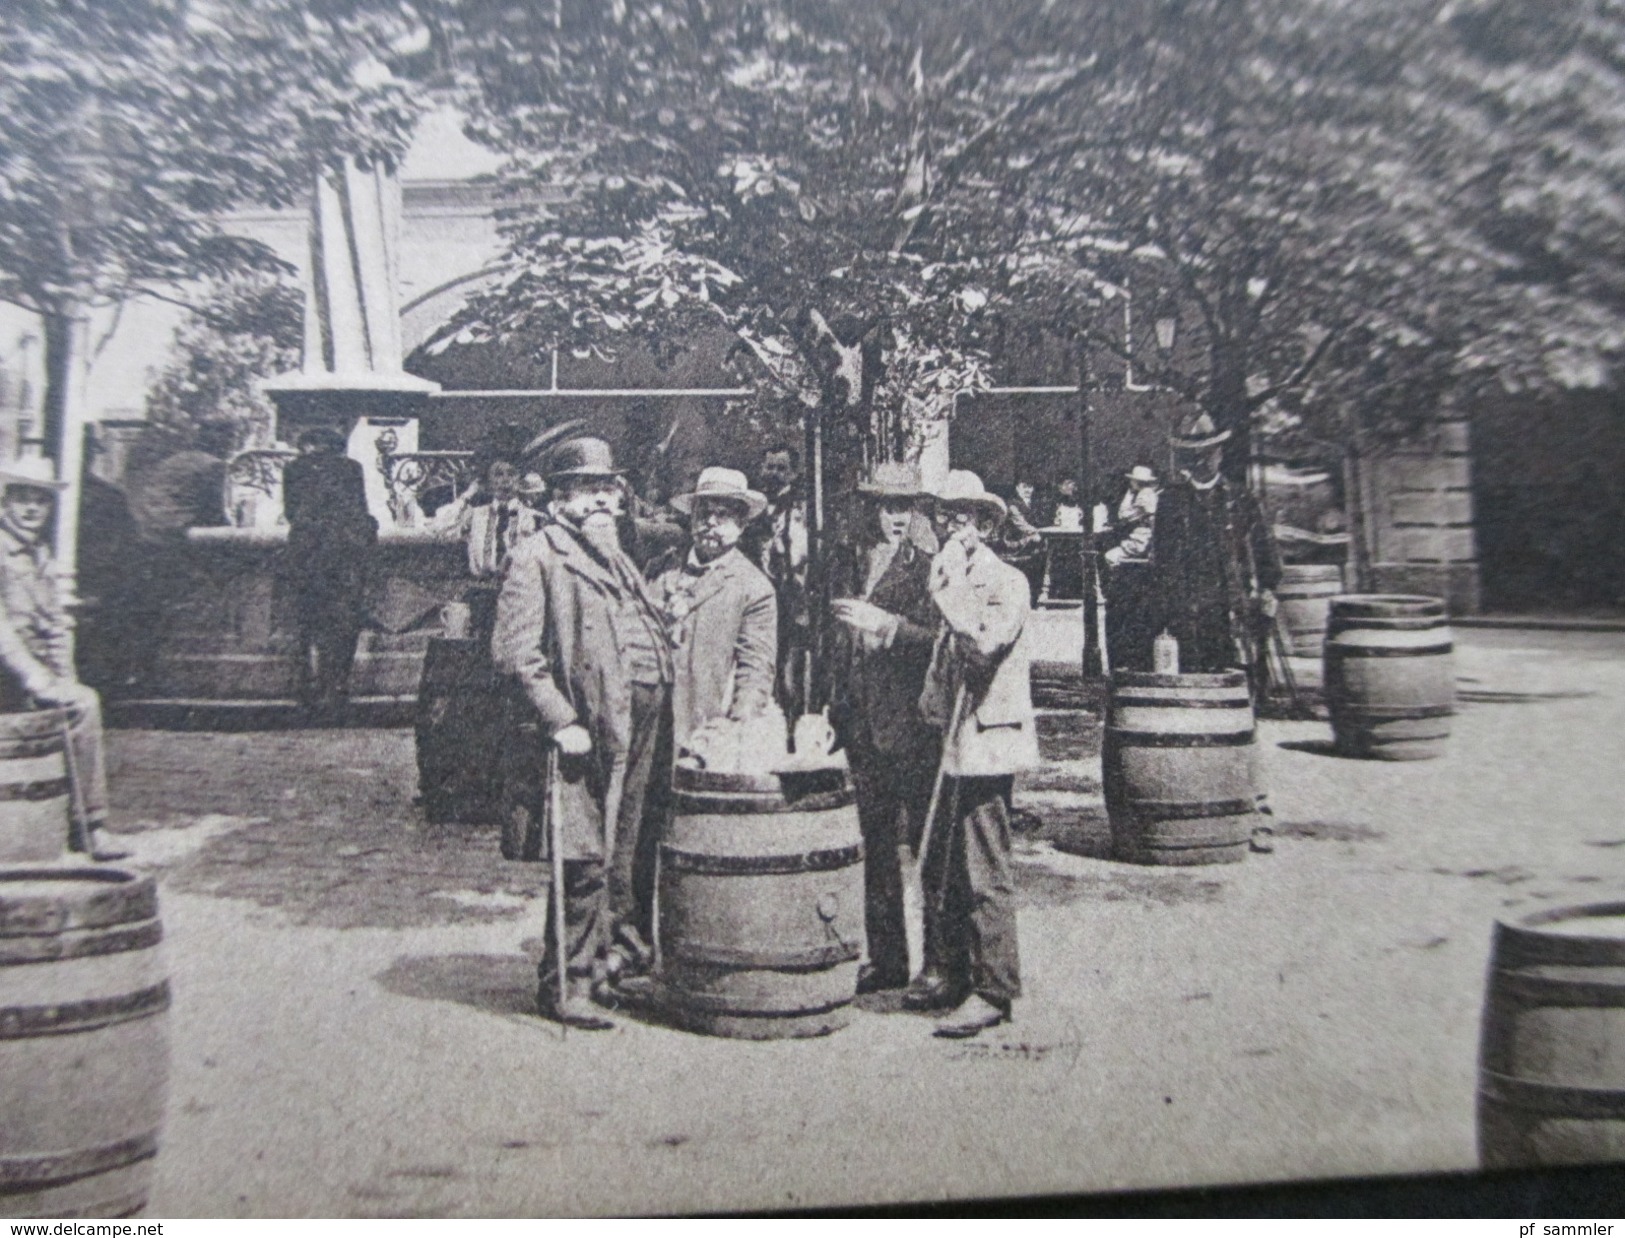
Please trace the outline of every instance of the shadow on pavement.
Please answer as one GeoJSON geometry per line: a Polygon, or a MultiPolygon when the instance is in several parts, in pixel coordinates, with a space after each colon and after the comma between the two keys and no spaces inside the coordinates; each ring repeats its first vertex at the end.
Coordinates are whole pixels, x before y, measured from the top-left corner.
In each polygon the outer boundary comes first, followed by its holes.
{"type": "Polygon", "coordinates": [[[503,1015],[536,1015],[536,962],[526,955],[467,954],[400,956],[375,979],[384,990],[397,995],[422,999],[454,1002],[486,1012],[503,1015]]]}

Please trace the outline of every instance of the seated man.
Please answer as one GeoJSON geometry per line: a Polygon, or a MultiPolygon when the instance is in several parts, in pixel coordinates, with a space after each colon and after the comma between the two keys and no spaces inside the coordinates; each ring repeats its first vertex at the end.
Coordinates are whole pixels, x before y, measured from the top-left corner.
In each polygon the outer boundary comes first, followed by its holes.
{"type": "Polygon", "coordinates": [[[26,457],[0,469],[0,631],[0,707],[10,710],[43,707],[63,708],[68,714],[67,764],[70,781],[70,825],[68,846],[100,860],[124,859],[125,852],[95,848],[94,833],[106,820],[108,802],[102,747],[101,707],[96,691],[78,682],[69,651],[69,622],[62,604],[51,549],[45,537],[63,483],[56,480],[48,460],[26,457]]]}

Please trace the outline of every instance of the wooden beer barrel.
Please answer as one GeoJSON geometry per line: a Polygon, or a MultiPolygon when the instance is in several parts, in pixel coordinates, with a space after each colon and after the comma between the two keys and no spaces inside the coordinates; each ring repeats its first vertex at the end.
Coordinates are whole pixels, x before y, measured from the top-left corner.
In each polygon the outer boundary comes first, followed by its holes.
{"type": "Polygon", "coordinates": [[[1625,1161],[1625,902],[1551,910],[1496,927],[1482,1023],[1478,1096],[1478,1136],[1481,1161],[1487,1168],[1625,1161]]]}
{"type": "Polygon", "coordinates": [[[0,714],[0,864],[33,864],[57,859],[66,852],[69,834],[69,788],[64,753],[65,712],[49,709],[0,714]]]}
{"type": "Polygon", "coordinates": [[[1324,691],[1337,749],[1346,755],[1394,760],[1416,760],[1442,756],[1454,711],[1454,673],[1452,637],[1441,598],[1395,595],[1345,595],[1332,601],[1324,657],[1324,691]]]}
{"type": "Polygon", "coordinates": [[[658,882],[656,996],[669,1018],[690,1030],[726,1037],[765,1039],[822,1035],[846,1026],[865,942],[863,848],[852,786],[843,768],[782,775],[726,774],[678,767],[673,778],[673,821],[661,846],[658,882]]]}
{"type": "Polygon", "coordinates": [[[1284,566],[1276,594],[1279,604],[1278,619],[1286,639],[1289,653],[1294,656],[1321,658],[1325,641],[1331,600],[1343,592],[1343,568],[1335,564],[1293,564],[1284,566]]]}
{"type": "Polygon", "coordinates": [[[1128,862],[1158,865],[1190,865],[1235,862],[1245,858],[1256,814],[1254,718],[1245,673],[1236,671],[1207,674],[1164,674],[1125,672],[1113,675],[1102,752],[1103,783],[1115,858],[1128,862]]]}
{"type": "Polygon", "coordinates": [[[167,1021],[170,993],[158,950],[162,932],[153,879],[111,869],[62,866],[0,870],[0,1215],[19,1217],[125,1216],[145,1207],[168,1088],[169,1056],[167,1021]]]}

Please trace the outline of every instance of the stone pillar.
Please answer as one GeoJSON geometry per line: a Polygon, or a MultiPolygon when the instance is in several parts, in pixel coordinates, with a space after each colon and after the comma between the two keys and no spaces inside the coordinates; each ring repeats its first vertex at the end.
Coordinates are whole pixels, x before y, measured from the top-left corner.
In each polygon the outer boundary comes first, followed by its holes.
{"type": "Polygon", "coordinates": [[[1451,419],[1373,462],[1369,470],[1368,507],[1373,539],[1372,585],[1377,591],[1424,594],[1445,598],[1453,614],[1475,614],[1480,608],[1480,581],[1473,519],[1468,422],[1451,419]]]}
{"type": "MultiPolygon", "coordinates": [[[[402,367],[398,280],[401,191],[393,171],[382,167],[364,168],[352,161],[318,178],[311,204],[302,367],[298,373],[272,379],[265,387],[278,409],[278,437],[290,442],[311,425],[328,425],[342,432],[362,466],[370,472],[379,465],[372,435],[355,433],[363,419],[380,419],[415,440],[416,419],[438,384],[408,375],[402,367]]],[[[393,523],[380,489],[369,487],[369,505],[382,526],[393,523]]]]}

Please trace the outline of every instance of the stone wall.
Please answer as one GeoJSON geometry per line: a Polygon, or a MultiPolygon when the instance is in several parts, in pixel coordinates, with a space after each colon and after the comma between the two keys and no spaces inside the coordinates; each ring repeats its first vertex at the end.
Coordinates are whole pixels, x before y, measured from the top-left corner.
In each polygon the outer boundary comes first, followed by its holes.
{"type": "Polygon", "coordinates": [[[1444,597],[1453,613],[1472,614],[1481,608],[1480,574],[1474,524],[1469,429],[1465,420],[1449,420],[1373,462],[1367,471],[1367,497],[1372,554],[1371,587],[1380,592],[1415,593],[1444,597]]]}

